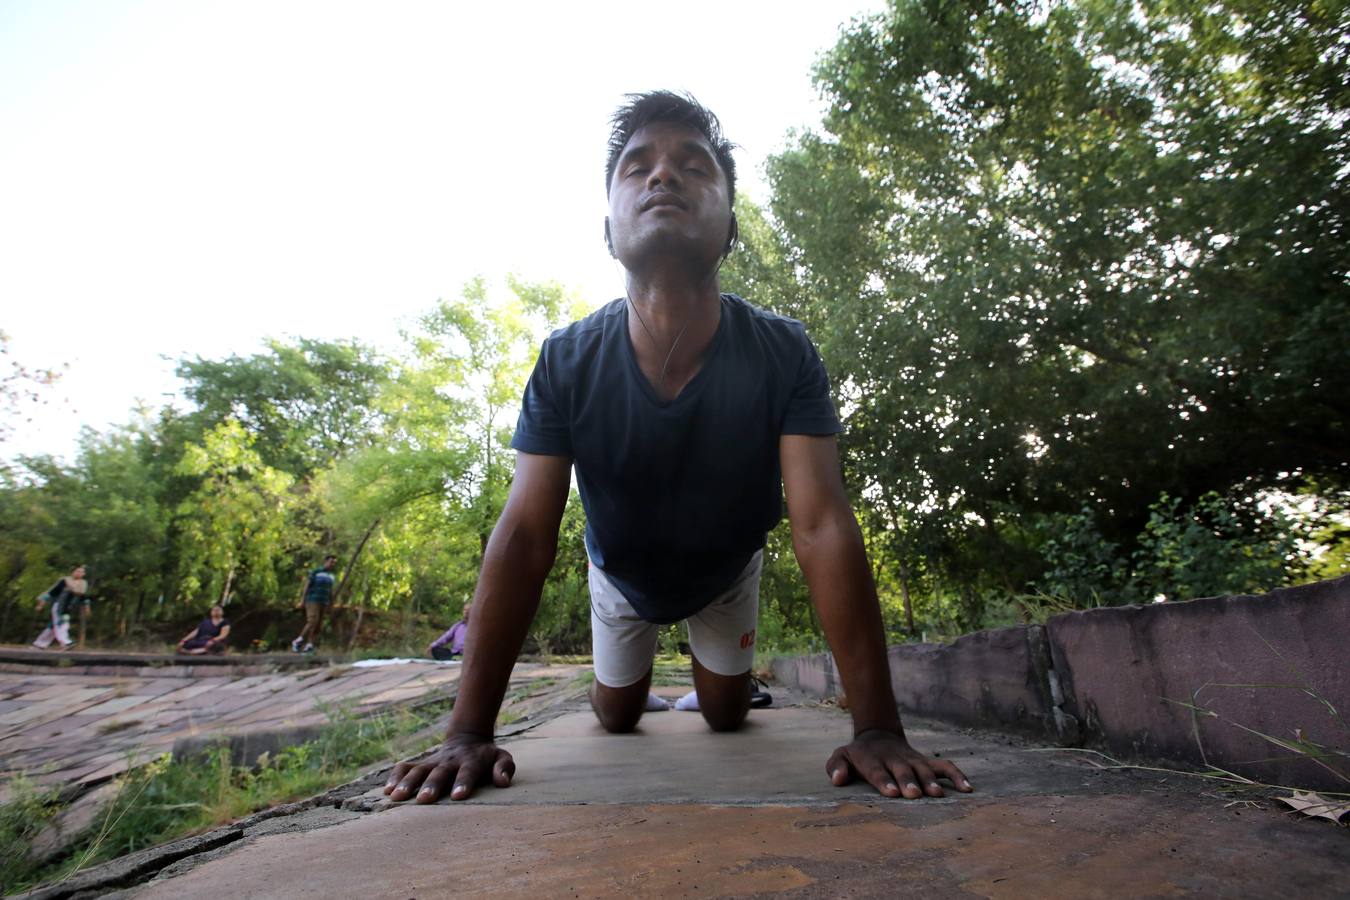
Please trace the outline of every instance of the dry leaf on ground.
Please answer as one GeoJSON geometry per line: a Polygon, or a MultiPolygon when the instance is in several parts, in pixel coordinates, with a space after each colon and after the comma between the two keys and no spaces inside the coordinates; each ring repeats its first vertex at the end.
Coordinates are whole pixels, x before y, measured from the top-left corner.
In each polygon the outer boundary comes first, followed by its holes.
{"type": "Polygon", "coordinates": [[[1350,811],[1350,802],[1343,801],[1337,802],[1327,800],[1315,793],[1295,791],[1292,797],[1282,797],[1276,798],[1304,815],[1322,817],[1337,822],[1350,811]]]}

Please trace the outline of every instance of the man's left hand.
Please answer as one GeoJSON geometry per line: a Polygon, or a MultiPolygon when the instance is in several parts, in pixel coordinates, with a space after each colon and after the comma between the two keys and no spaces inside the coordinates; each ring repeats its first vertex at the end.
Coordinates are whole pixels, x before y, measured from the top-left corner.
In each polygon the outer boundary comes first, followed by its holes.
{"type": "Polygon", "coordinates": [[[948,779],[960,792],[971,792],[973,788],[958,767],[948,760],[927,757],[911,747],[903,736],[890,731],[875,729],[858,733],[851,743],[836,749],[827,762],[827,774],[835,786],[844,786],[858,776],[872,785],[884,796],[913,799],[945,796],[938,778],[948,779]]]}

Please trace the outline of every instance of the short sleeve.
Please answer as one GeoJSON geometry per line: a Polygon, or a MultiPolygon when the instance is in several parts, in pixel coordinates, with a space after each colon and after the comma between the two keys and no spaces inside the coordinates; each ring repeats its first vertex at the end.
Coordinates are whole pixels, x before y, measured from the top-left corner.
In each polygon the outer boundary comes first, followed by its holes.
{"type": "Polygon", "coordinates": [[[831,398],[829,379],[823,362],[814,346],[803,332],[799,332],[803,350],[790,394],[786,413],[781,430],[781,434],[820,435],[839,434],[843,430],[831,398]]]}
{"type": "Polygon", "coordinates": [[[512,448],[522,452],[540,455],[569,457],[573,456],[570,425],[566,418],[561,414],[550,372],[549,344],[546,340],[525,389],[517,424],[511,443],[512,448]]]}

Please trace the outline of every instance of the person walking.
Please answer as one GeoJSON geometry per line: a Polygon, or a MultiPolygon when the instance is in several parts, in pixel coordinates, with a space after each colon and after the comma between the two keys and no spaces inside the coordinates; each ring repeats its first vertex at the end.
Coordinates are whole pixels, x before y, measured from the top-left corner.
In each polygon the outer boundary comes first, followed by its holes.
{"type": "Polygon", "coordinates": [[[313,653],[321,628],[324,614],[332,600],[335,581],[334,571],[338,557],[330,554],[324,558],[323,565],[310,572],[304,588],[303,603],[305,614],[305,624],[300,634],[291,643],[291,651],[296,652],[313,653]]]}
{"type": "Polygon", "coordinates": [[[45,650],[55,641],[63,651],[74,645],[69,635],[71,616],[75,608],[82,605],[82,601],[87,591],[86,570],[83,565],[75,567],[69,575],[57,581],[52,588],[37,597],[37,609],[41,611],[48,606],[49,623],[34,641],[33,646],[45,650]]]}

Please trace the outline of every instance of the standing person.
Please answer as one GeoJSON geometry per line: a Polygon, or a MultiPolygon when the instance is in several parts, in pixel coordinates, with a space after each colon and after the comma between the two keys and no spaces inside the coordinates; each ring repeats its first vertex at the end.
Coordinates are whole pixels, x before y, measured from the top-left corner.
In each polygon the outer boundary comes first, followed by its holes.
{"type": "Polygon", "coordinates": [[[49,604],[49,623],[34,641],[32,645],[45,650],[55,640],[63,650],[75,645],[69,635],[71,616],[75,608],[80,607],[87,591],[86,570],[82,565],[74,568],[69,575],[59,580],[52,587],[37,598],[37,607],[39,611],[49,604]]]}
{"type": "MultiPolygon", "coordinates": [[[[864,546],[841,476],[835,435],[841,430],[823,364],[801,324],[719,291],[718,270],[736,243],[734,159],[715,117],[690,97],[657,91],[631,97],[613,118],[606,171],[609,212],[604,228],[609,251],[625,269],[626,295],[547,338],[526,388],[512,446],[519,452],[510,494],[484,554],[457,700],[443,746],[424,761],[397,764],[384,789],[395,800],[467,799],[481,784],[509,785],[516,764],[493,740],[494,721],[555,556],[573,466],[586,515],[595,675],[589,699],[603,728],[616,733],[633,731],[646,706],[659,624],[685,620],[688,625],[694,681],[701,714],[715,732],[739,729],[749,709],[762,551],[768,531],[781,519],[785,491],[794,547],[850,702],[854,735],[826,761],[826,773],[835,786],[862,777],[886,797],[943,797],[942,777],[967,792],[971,785],[952,762],[923,755],[906,740],[891,685],[881,615],[864,546]]],[[[538,154],[549,159],[548,133],[540,132],[538,154]]]]}
{"type": "Polygon", "coordinates": [[[472,610],[472,600],[466,602],[463,608],[461,620],[454,624],[438,638],[429,644],[426,650],[426,655],[438,660],[447,661],[464,654],[466,637],[472,610]]]}
{"type": "Polygon", "coordinates": [[[231,628],[230,622],[225,618],[223,606],[215,605],[209,611],[209,615],[201,623],[178,642],[176,649],[178,653],[192,655],[211,653],[223,653],[231,628]]]}
{"type": "Polygon", "coordinates": [[[338,559],[333,555],[329,555],[324,558],[323,565],[310,572],[304,588],[303,603],[306,619],[302,632],[291,643],[292,652],[313,653],[321,629],[324,612],[332,599],[335,577],[333,573],[338,559]]]}

